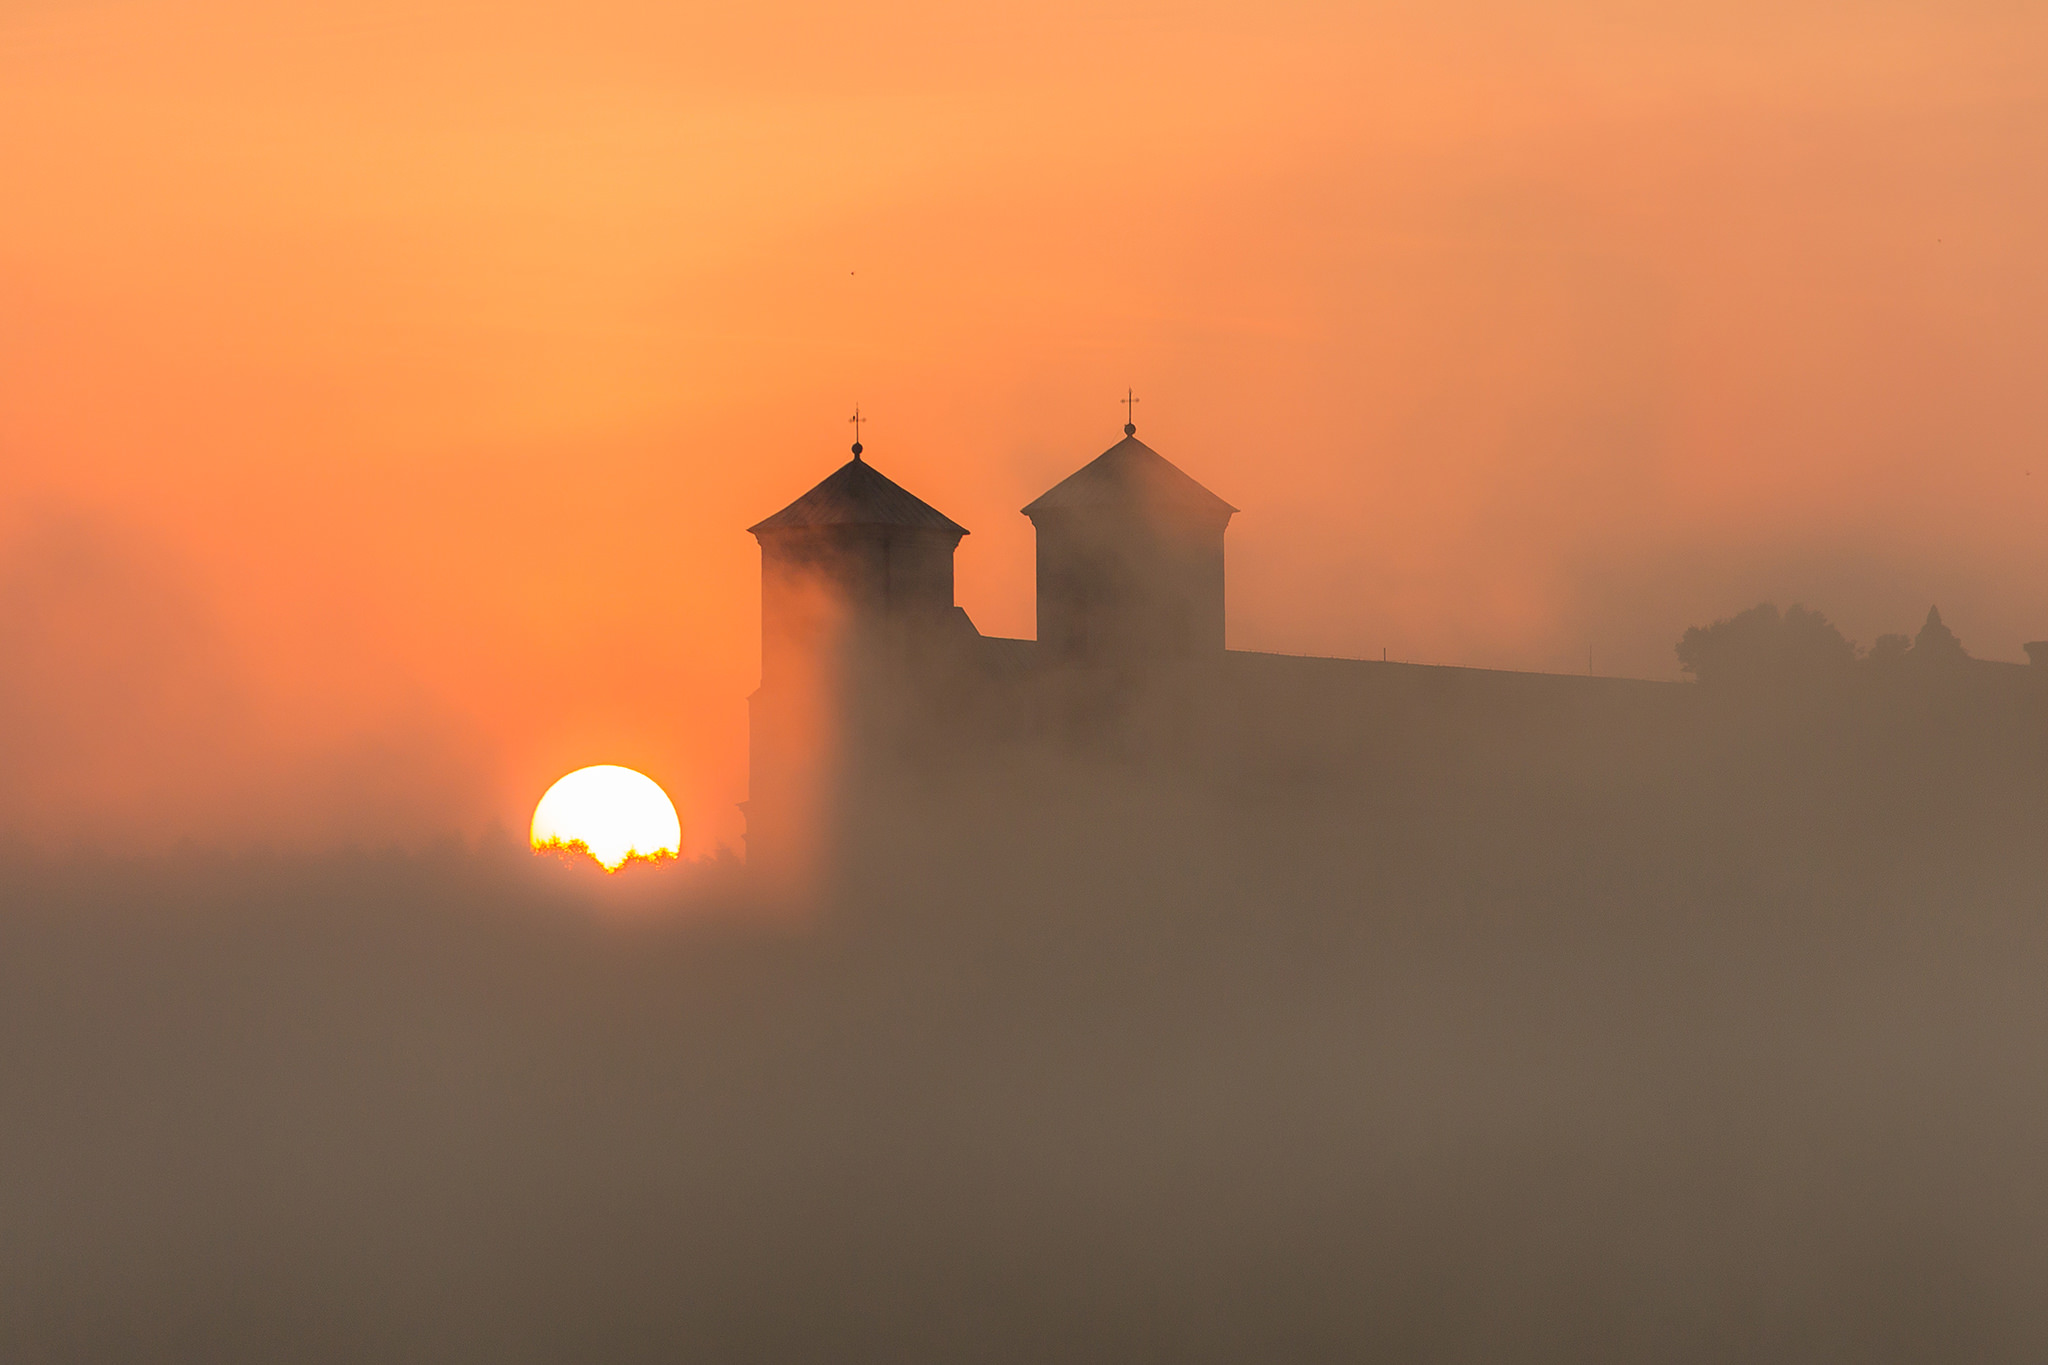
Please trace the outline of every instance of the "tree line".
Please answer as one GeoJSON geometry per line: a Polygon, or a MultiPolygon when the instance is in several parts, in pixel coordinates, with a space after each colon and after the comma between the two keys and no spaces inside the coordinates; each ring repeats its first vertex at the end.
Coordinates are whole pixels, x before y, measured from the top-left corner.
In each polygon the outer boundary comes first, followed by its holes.
{"type": "Polygon", "coordinates": [[[1796,603],[1782,613],[1774,603],[1763,603],[1728,618],[1687,629],[1675,648],[1683,671],[1701,683],[1714,686],[1791,684],[1870,674],[1934,672],[1961,669],[1971,661],[1960,640],[1941,619],[1938,607],[1931,607],[1917,635],[1882,634],[1866,652],[1848,638],[1820,612],[1796,603]]]}

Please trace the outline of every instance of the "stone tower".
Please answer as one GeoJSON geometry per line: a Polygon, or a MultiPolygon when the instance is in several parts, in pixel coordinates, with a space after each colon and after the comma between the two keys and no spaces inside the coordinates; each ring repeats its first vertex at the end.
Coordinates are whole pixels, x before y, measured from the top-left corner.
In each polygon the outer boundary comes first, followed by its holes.
{"type": "Polygon", "coordinates": [[[790,505],[748,529],[762,547],[762,683],[771,685],[792,668],[813,670],[821,653],[850,642],[846,637],[893,623],[947,627],[955,625],[953,554],[966,530],[864,462],[858,444],[853,458],[790,505]]]}
{"type": "Polygon", "coordinates": [[[1235,509],[1136,438],[1134,425],[1125,425],[1126,438],[1021,510],[1034,523],[1037,545],[1037,639],[1050,660],[1100,663],[1162,657],[1181,658],[1220,655],[1224,648],[1224,532],[1235,509]]]}
{"type": "Polygon", "coordinates": [[[954,602],[953,555],[966,530],[865,463],[857,442],[851,460],[791,504],[748,529],[761,545],[762,675],[750,702],[750,788],[747,806],[747,842],[750,863],[790,862],[818,845],[818,817],[837,777],[835,766],[858,689],[853,674],[895,649],[939,633],[972,633],[973,628],[954,602]]]}

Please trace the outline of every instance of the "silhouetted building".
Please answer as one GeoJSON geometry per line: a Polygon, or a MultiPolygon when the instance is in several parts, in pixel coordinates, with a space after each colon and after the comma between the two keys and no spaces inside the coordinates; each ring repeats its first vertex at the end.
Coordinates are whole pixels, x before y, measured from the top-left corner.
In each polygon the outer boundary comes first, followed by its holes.
{"type": "Polygon", "coordinates": [[[747,808],[749,857],[773,859],[816,844],[849,721],[847,703],[861,691],[860,665],[927,634],[950,631],[972,635],[974,629],[954,602],[953,553],[966,530],[865,463],[858,443],[852,459],[793,503],[750,528],[762,550],[762,682],[750,699],[750,788],[747,808]]]}
{"type": "MultiPolygon", "coordinates": [[[[983,637],[954,602],[954,553],[967,530],[866,464],[862,452],[783,510],[750,528],[762,549],[762,684],[750,700],[749,861],[783,865],[832,848],[848,812],[886,807],[905,785],[970,791],[1062,757],[1169,767],[1173,784],[1206,783],[1237,793],[1343,791],[1394,801],[1428,786],[1466,800],[1542,803],[1572,788],[1613,794],[1622,780],[1661,783],[1727,739],[1703,739],[1751,689],[1693,684],[1229,651],[1225,646],[1225,532],[1236,510],[1125,429],[1125,438],[1022,509],[1037,532],[1037,640],[983,637]]],[[[1764,606],[1686,637],[1703,660],[1718,641],[1732,680],[1813,676],[1830,687],[1966,688],[1986,713],[2041,708],[2043,670],[1971,659],[1933,610],[1915,642],[1889,636],[1860,668],[1855,649],[1818,615],[1796,606],[1786,615],[1764,606]],[[1741,667],[1744,647],[1770,654],[1773,668],[1741,667]],[[1784,658],[1787,634],[1815,638],[1784,658]]],[[[1831,693],[1783,687],[1824,708],[1831,693]]],[[[2038,663],[2048,645],[2027,646],[2038,663]]]]}
{"type": "Polygon", "coordinates": [[[1131,656],[1185,657],[1220,653],[1224,648],[1224,533],[1235,509],[1137,439],[1131,426],[1125,439],[1022,509],[1036,529],[1037,642],[1058,658],[1105,661],[1131,656]]]}
{"type": "Polygon", "coordinates": [[[815,670],[822,655],[837,649],[846,630],[872,630],[887,624],[970,628],[954,603],[954,551],[968,531],[875,470],[856,448],[854,457],[795,502],[750,528],[762,550],[762,662],[764,683],[781,677],[792,667],[815,670]]]}

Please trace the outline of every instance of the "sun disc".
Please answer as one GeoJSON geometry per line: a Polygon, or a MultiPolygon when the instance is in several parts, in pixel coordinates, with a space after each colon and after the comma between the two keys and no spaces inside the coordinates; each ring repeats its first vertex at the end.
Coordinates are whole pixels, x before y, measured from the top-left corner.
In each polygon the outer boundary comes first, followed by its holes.
{"type": "Polygon", "coordinates": [[[635,770],[615,765],[596,765],[576,770],[554,783],[541,798],[532,820],[531,839],[534,848],[581,842],[606,869],[615,870],[631,856],[675,855],[680,851],[681,825],[672,802],[656,782],[635,770]]]}

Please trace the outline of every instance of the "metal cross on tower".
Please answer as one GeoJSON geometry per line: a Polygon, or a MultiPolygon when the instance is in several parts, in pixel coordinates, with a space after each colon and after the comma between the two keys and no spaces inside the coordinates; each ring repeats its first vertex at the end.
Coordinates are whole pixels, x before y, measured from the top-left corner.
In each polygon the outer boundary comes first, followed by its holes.
{"type": "Polygon", "coordinates": [[[860,437],[860,425],[863,419],[857,404],[853,414],[848,421],[855,427],[855,440],[852,446],[852,454],[857,460],[862,456],[863,448],[860,437]]]}
{"type": "Polygon", "coordinates": [[[1127,421],[1125,427],[1126,437],[1135,435],[1134,406],[1137,401],[1142,401],[1135,398],[1134,390],[1127,388],[1127,395],[1125,400],[1120,400],[1125,403],[1127,410],[1127,421]]]}

